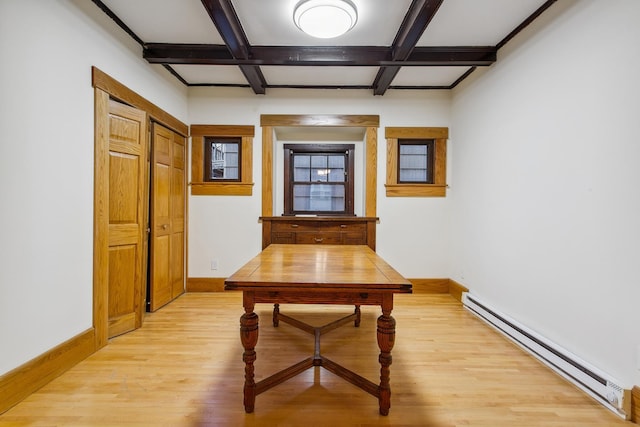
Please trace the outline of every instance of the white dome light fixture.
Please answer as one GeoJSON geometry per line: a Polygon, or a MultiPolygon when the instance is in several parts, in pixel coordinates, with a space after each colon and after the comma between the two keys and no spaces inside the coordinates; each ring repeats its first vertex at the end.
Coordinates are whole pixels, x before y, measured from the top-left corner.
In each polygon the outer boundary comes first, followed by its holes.
{"type": "Polygon", "coordinates": [[[344,34],[350,30],[357,22],[357,10],[354,4],[349,0],[302,0],[296,6],[294,10],[294,21],[297,27],[304,32],[316,38],[333,38],[344,34]]]}

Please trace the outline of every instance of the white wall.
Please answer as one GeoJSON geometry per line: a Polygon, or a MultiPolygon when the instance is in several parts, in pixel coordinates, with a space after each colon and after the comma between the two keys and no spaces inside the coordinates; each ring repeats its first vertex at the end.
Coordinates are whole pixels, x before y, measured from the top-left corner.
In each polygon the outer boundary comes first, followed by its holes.
{"type": "Polygon", "coordinates": [[[91,66],[94,65],[185,122],[187,115],[186,89],[162,68],[149,66],[141,57],[141,49],[91,2],[83,0],[65,1],[1,0],[0,5],[0,51],[3,57],[0,72],[0,193],[1,197],[0,222],[3,227],[0,242],[0,375],[91,327],[92,321],[93,181],[93,90],[91,84],[91,66]]]}
{"type": "MultiPolygon", "coordinates": [[[[189,121],[193,124],[255,125],[253,178],[255,183],[252,196],[190,196],[189,205],[189,277],[227,277],[261,249],[261,224],[257,221],[261,214],[261,155],[262,135],[260,125],[260,114],[375,114],[380,116],[380,127],[378,135],[378,214],[380,221],[377,230],[377,251],[406,277],[449,277],[448,238],[449,209],[447,198],[386,198],[384,188],[386,173],[386,141],[384,137],[384,126],[450,126],[450,93],[442,91],[390,91],[382,97],[374,97],[370,91],[328,90],[268,90],[265,96],[257,96],[248,89],[218,88],[189,88],[189,121]],[[218,270],[212,271],[210,267],[213,259],[218,260],[218,270]]],[[[280,215],[282,211],[274,211],[274,215],[280,215]]]]}
{"type": "Polygon", "coordinates": [[[478,73],[453,94],[451,143],[455,148],[452,160],[452,276],[499,309],[621,381],[626,388],[640,383],[640,372],[637,366],[640,317],[640,167],[640,80],[637,73],[640,68],[640,3],[636,0],[564,0],[553,5],[534,25],[500,51],[497,64],[485,73],[478,73]]]}

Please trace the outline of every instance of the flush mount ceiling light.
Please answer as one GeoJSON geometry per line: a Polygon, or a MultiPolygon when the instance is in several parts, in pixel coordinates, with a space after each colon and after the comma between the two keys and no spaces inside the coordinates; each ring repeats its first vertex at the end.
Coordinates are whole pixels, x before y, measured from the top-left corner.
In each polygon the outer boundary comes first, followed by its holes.
{"type": "Polygon", "coordinates": [[[296,6],[294,10],[294,21],[297,27],[307,34],[317,38],[333,38],[341,35],[347,32],[356,24],[357,18],[357,10],[354,4],[348,0],[302,0],[296,6]]]}

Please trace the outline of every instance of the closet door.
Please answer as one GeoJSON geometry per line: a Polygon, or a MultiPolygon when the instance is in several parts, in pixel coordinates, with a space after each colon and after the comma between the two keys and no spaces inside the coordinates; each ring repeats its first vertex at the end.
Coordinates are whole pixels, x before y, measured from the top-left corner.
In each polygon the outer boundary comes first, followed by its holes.
{"type": "Polygon", "coordinates": [[[170,275],[172,298],[173,300],[185,292],[186,276],[185,260],[186,256],[185,248],[186,242],[185,226],[186,222],[186,150],[186,139],[178,134],[173,133],[172,149],[171,188],[171,224],[172,232],[171,237],[170,254],[171,266],[170,275]]]}
{"type": "Polygon", "coordinates": [[[147,257],[145,248],[146,230],[146,201],[148,197],[147,164],[147,117],[145,112],[111,100],[109,104],[109,189],[108,276],[108,336],[112,337],[129,331],[141,326],[144,309],[144,291],[145,269],[147,257]]]}
{"type": "Polygon", "coordinates": [[[149,306],[151,311],[155,311],[184,292],[185,212],[186,181],[185,176],[185,139],[172,131],[154,122],[152,135],[151,210],[151,247],[149,287],[149,306]]]}

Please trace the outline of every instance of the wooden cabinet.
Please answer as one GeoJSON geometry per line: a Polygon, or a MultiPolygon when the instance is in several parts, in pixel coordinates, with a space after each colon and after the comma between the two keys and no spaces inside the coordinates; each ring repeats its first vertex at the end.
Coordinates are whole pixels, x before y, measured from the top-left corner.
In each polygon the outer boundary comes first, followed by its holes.
{"type": "Polygon", "coordinates": [[[367,245],[375,251],[376,231],[376,225],[378,218],[370,217],[307,217],[281,216],[279,217],[261,217],[263,230],[262,243],[263,249],[272,244],[333,244],[344,245],[348,244],[361,245],[367,245]]]}

